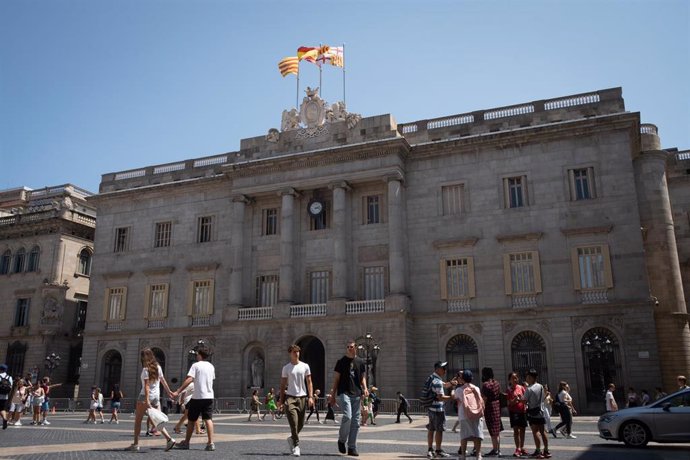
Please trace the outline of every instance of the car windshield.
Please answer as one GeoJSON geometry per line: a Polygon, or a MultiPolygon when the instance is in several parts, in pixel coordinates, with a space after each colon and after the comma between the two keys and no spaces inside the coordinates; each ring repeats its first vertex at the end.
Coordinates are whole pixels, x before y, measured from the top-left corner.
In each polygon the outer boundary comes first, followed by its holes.
{"type": "Polygon", "coordinates": [[[683,390],[670,395],[661,399],[655,403],[654,403],[653,407],[661,407],[666,404],[668,404],[672,407],[690,407],[690,390],[683,390]]]}

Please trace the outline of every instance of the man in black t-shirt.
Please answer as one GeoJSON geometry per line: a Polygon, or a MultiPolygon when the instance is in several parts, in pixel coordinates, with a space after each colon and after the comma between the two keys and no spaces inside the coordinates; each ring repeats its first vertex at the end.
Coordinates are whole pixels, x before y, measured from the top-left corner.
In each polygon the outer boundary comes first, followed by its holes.
{"type": "Polygon", "coordinates": [[[351,456],[359,456],[356,444],[361,418],[361,396],[368,397],[365,365],[363,361],[356,356],[356,343],[350,339],[347,343],[346,354],[336,364],[334,371],[334,379],[328,403],[334,406],[336,395],[343,414],[339,430],[338,447],[340,453],[346,453],[351,456]]]}

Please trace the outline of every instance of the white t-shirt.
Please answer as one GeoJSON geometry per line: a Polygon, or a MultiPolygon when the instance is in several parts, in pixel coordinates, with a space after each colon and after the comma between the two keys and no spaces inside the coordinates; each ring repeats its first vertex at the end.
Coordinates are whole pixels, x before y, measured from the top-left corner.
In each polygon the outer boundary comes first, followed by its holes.
{"type": "Polygon", "coordinates": [[[209,361],[197,361],[191,366],[187,375],[193,377],[194,381],[194,387],[192,399],[214,399],[213,383],[215,376],[215,368],[209,361]]]}
{"type": "MultiPolygon", "coordinates": [[[[158,379],[154,380],[149,380],[148,384],[149,386],[149,400],[160,400],[160,393],[159,386],[161,378],[163,378],[163,373],[162,369],[160,365],[158,365],[158,379]]],[[[143,368],[140,376],[142,385],[142,388],[140,394],[141,396],[145,395],[144,385],[146,384],[146,380],[149,379],[149,373],[147,369],[143,368]]]]}
{"type": "Polygon", "coordinates": [[[456,401],[458,416],[458,420],[461,421],[466,419],[464,412],[463,402],[464,396],[464,390],[467,385],[474,390],[479,396],[481,399],[481,392],[477,386],[473,384],[469,383],[465,383],[465,384],[456,388],[454,394],[456,401]]]}
{"type": "Polygon", "coordinates": [[[306,376],[310,376],[311,374],[310,368],[308,364],[300,361],[296,364],[288,363],[283,367],[281,375],[282,378],[287,378],[287,386],[286,393],[287,395],[296,397],[303,396],[307,396],[307,386],[305,380],[306,376]]]}
{"type": "Polygon", "coordinates": [[[606,404],[606,410],[609,411],[613,411],[617,410],[617,407],[613,393],[610,390],[606,392],[605,400],[606,404]]]}

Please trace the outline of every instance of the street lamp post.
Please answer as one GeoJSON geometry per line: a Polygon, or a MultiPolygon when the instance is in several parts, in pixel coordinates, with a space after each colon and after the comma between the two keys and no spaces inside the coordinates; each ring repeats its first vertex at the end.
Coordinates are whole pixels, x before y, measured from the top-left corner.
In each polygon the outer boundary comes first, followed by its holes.
{"type": "Polygon", "coordinates": [[[46,356],[45,361],[45,367],[48,373],[48,377],[52,377],[52,371],[58,367],[59,367],[60,361],[60,356],[55,354],[56,353],[51,353],[50,355],[46,356]]]}
{"type": "Polygon", "coordinates": [[[367,385],[376,386],[376,365],[379,352],[381,348],[376,342],[371,333],[367,332],[357,345],[357,352],[360,358],[365,361],[366,371],[366,375],[367,385]],[[371,374],[371,381],[370,378],[370,372],[371,374]]]}

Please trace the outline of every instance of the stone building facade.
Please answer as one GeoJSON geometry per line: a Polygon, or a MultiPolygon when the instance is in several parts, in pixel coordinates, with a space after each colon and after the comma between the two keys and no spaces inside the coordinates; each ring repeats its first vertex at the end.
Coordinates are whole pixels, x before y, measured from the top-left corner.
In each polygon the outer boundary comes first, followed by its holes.
{"type": "Polygon", "coordinates": [[[672,390],[676,373],[690,371],[690,336],[685,299],[690,251],[688,220],[688,153],[661,149],[655,125],[640,125],[640,113],[626,112],[620,87],[400,125],[389,115],[362,118],[346,111],[342,102],[330,108],[311,90],[299,111],[284,112],[282,130],[271,129],[267,135],[242,140],[238,152],[103,175],[99,193],[89,200],[98,207],[91,301],[86,327],[82,377],[106,388],[119,381],[128,395],[138,391],[139,350],[150,345],[163,363],[169,380],[182,378],[190,361],[189,351],[201,340],[212,347],[218,373],[217,396],[245,396],[252,387],[277,387],[289,343],[300,343],[318,388],[329,389],[333,367],[349,337],[357,340],[370,364],[370,380],[389,398],[398,390],[414,396],[436,359],[448,359],[452,370],[492,367],[501,381],[510,370],[538,369],[544,382],[569,381],[580,407],[599,412],[606,383],[652,389],[661,383],[672,390]]]}
{"type": "Polygon", "coordinates": [[[25,377],[30,371],[34,379],[47,375],[63,386],[53,389],[56,396],[73,396],[79,381],[80,362],[88,299],[96,217],[95,208],[85,200],[92,194],[69,183],[37,190],[19,188],[0,191],[0,294],[0,311],[5,320],[0,328],[0,339],[4,345],[0,352],[12,375],[25,377]],[[52,355],[53,365],[46,358],[52,355]]]}

